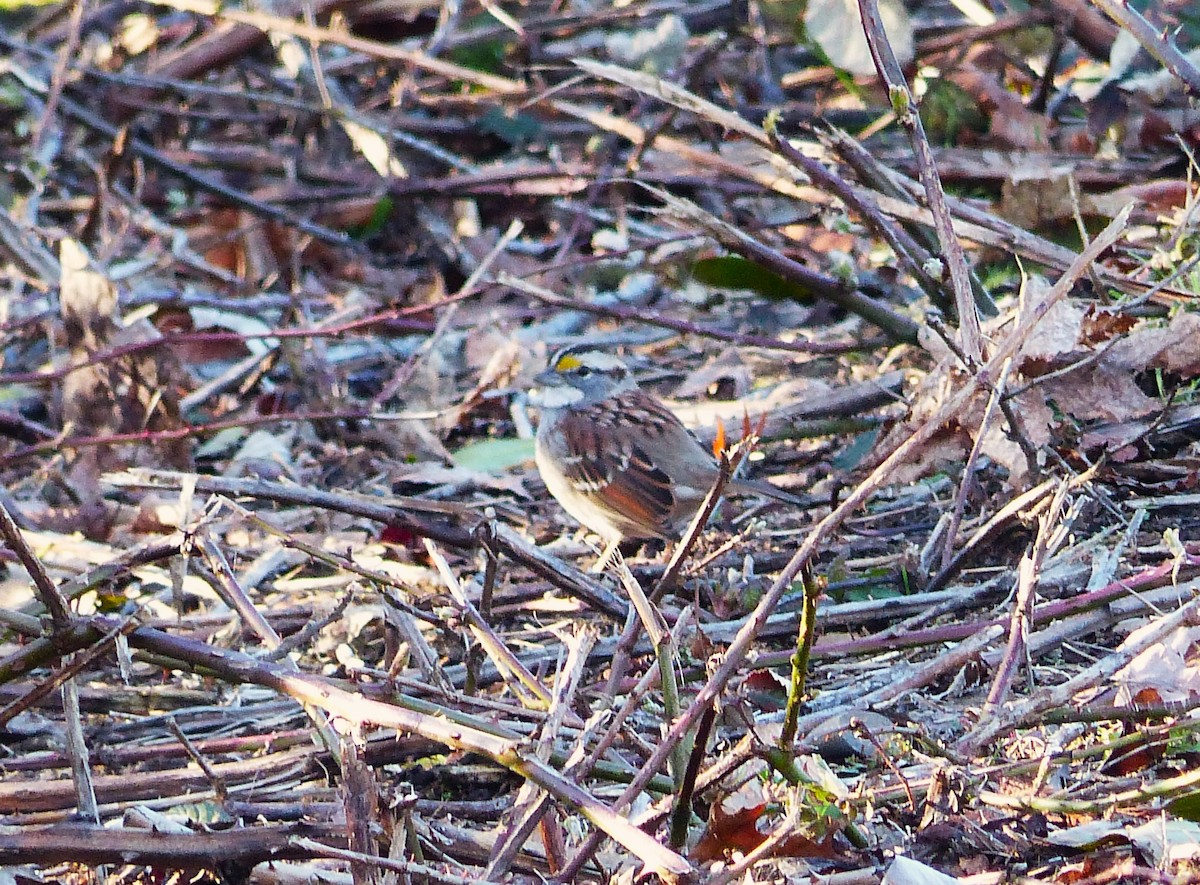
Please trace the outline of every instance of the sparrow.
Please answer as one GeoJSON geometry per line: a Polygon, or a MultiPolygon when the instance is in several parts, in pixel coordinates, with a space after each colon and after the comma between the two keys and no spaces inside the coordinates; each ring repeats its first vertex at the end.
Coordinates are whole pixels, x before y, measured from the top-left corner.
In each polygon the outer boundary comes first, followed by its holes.
{"type": "MultiPolygon", "coordinates": [[[[536,380],[529,400],[541,410],[535,448],[536,465],[549,491],[568,514],[603,539],[611,548],[629,539],[678,539],[715,483],[720,468],[714,456],[659,399],[639,387],[628,367],[618,357],[599,349],[578,345],[559,350],[536,380]]],[[[726,485],[726,492],[762,495],[804,507],[804,501],[767,483],[736,479],[726,485]]]]}

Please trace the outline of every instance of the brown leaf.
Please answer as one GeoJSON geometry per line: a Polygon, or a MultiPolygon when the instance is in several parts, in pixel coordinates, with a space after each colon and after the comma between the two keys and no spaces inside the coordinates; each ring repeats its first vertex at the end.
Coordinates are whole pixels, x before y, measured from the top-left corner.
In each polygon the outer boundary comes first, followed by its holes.
{"type": "Polygon", "coordinates": [[[1100,344],[1116,336],[1125,334],[1137,325],[1137,319],[1129,315],[1103,309],[1095,305],[1089,305],[1084,316],[1081,329],[1080,343],[1086,345],[1100,344]]]}
{"type": "Polygon", "coordinates": [[[1049,380],[1042,385],[1045,396],[1078,420],[1122,421],[1151,413],[1160,407],[1159,403],[1142,392],[1130,369],[1102,361],[1080,370],[1049,380]]]}
{"type": "Polygon", "coordinates": [[[767,808],[766,803],[728,811],[722,810],[722,802],[711,805],[708,825],[693,853],[693,859],[699,862],[706,862],[725,856],[733,851],[748,852],[758,847],[767,836],[758,830],[758,823],[767,808]]]}
{"type": "Polygon", "coordinates": [[[1166,326],[1144,324],[1113,346],[1111,358],[1114,362],[1131,370],[1160,369],[1192,377],[1200,372],[1200,314],[1183,311],[1179,311],[1172,316],[1166,326]]]}
{"type": "MultiPolygon", "coordinates": [[[[1027,363],[1034,361],[1043,361],[1052,366],[1062,365],[1064,356],[1076,352],[1086,311],[1076,303],[1064,299],[1053,306],[1035,327],[1020,349],[1018,367],[1027,375],[1036,374],[1027,363]]],[[[1026,297],[1031,300],[1039,300],[1049,288],[1044,278],[1036,277],[1029,280],[1026,286],[1026,297]]]]}

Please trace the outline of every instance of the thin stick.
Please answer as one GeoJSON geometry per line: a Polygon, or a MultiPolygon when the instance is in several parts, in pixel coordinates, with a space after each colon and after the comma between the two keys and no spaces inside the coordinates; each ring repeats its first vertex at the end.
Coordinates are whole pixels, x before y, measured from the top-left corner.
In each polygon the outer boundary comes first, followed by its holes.
{"type": "Polygon", "coordinates": [[[629,322],[636,322],[722,341],[789,352],[812,354],[834,354],[865,349],[867,345],[857,342],[847,344],[818,342],[804,340],[786,341],[776,338],[738,333],[710,325],[690,322],[662,313],[654,313],[629,307],[608,304],[602,305],[565,297],[548,289],[529,282],[506,271],[501,271],[496,278],[498,283],[524,293],[554,307],[612,317],[629,322]]]}
{"type": "Polygon", "coordinates": [[[888,90],[893,109],[900,124],[908,133],[944,257],[948,265],[955,300],[962,349],[974,366],[982,361],[982,334],[971,290],[968,266],[964,250],[954,231],[944,192],[931,150],[916,108],[916,101],[909,88],[898,60],[886,36],[877,0],[858,0],[866,38],[879,75],[888,90]]]}
{"type": "Polygon", "coordinates": [[[452,597],[470,631],[487,652],[501,673],[512,678],[505,680],[524,706],[542,710],[548,709],[551,703],[551,695],[537,677],[529,671],[495,633],[467,597],[457,577],[434,542],[425,537],[424,542],[425,548],[452,597]]]}
{"type": "Polygon", "coordinates": [[[9,548],[14,552],[32,580],[35,592],[45,608],[50,613],[54,631],[59,632],[69,628],[73,617],[66,599],[33,552],[7,508],[0,501],[0,533],[9,548]]]}
{"type": "MultiPolygon", "coordinates": [[[[974,480],[975,469],[994,415],[1004,391],[1012,363],[1010,358],[1002,366],[1000,375],[993,389],[976,433],[976,437],[962,473],[954,503],[950,521],[947,527],[942,554],[941,570],[947,570],[953,558],[954,547],[962,519],[969,490],[974,480]]],[[[1017,428],[1012,428],[1013,432],[1017,433],[1017,428]]]]}
{"type": "MultiPolygon", "coordinates": [[[[736,467],[727,452],[723,451],[720,456],[718,473],[701,506],[694,515],[681,541],[676,547],[670,560],[663,574],[652,590],[650,597],[656,601],[662,597],[665,592],[675,586],[686,558],[695,544],[717,505],[736,467]]],[[[742,459],[738,455],[737,462],[742,459]]]]}

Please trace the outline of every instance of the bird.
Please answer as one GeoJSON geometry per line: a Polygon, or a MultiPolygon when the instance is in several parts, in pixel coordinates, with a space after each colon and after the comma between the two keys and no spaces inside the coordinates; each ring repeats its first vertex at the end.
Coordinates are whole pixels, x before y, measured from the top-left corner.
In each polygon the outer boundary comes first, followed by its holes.
{"type": "MultiPolygon", "coordinates": [[[[537,375],[528,400],[541,411],[535,442],[535,461],[547,489],[568,514],[607,543],[602,564],[624,540],[678,540],[716,481],[720,468],[711,451],[694,436],[662,401],[640,387],[625,363],[612,353],[587,345],[571,345],[555,352],[545,370],[537,375]]],[[[726,485],[727,492],[761,495],[804,507],[805,501],[765,482],[736,479],[726,485]]]]}

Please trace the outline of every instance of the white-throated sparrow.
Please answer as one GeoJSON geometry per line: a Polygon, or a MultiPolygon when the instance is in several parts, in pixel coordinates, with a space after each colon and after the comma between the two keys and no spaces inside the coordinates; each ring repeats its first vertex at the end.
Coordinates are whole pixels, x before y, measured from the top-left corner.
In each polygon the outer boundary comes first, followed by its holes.
{"type": "MultiPolygon", "coordinates": [[[[542,410],[536,438],[536,464],[551,494],[571,516],[612,545],[627,539],[678,539],[714,484],[719,468],[712,454],[660,400],[640,389],[624,362],[607,352],[575,345],[556,352],[546,370],[538,375],[529,399],[542,410]]],[[[760,494],[800,505],[803,501],[766,483],[734,479],[726,489],[736,493],[760,494]]]]}

